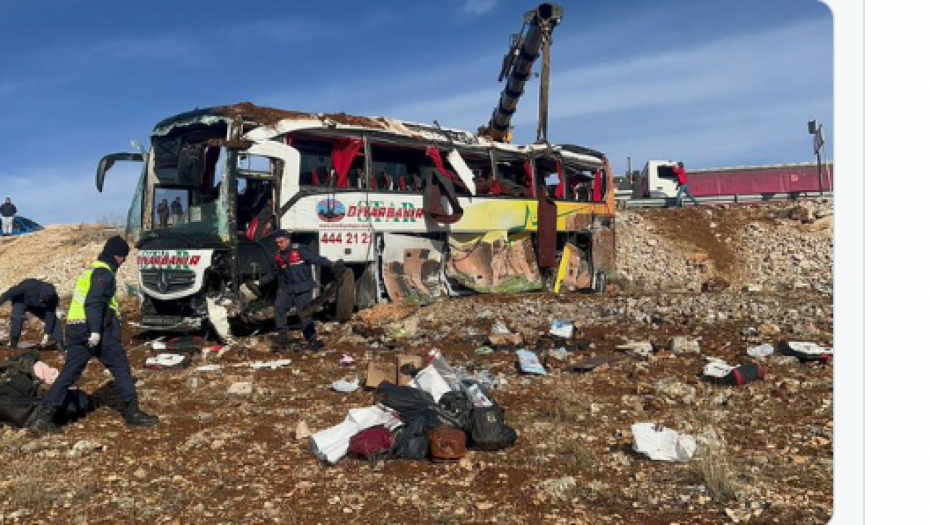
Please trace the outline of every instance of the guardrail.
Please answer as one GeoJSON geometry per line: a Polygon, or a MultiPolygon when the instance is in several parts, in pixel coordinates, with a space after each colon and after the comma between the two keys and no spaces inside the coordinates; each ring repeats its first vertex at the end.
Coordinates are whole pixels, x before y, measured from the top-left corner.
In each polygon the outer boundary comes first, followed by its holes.
{"type": "MultiPolygon", "coordinates": [[[[811,192],[807,193],[790,193],[746,195],[714,196],[696,197],[697,203],[706,205],[717,204],[733,204],[810,199],[833,198],[833,192],[811,192]]],[[[675,207],[675,198],[634,199],[629,196],[620,194],[616,199],[618,209],[675,207]]],[[[691,201],[686,198],[682,200],[687,205],[691,201]]]]}

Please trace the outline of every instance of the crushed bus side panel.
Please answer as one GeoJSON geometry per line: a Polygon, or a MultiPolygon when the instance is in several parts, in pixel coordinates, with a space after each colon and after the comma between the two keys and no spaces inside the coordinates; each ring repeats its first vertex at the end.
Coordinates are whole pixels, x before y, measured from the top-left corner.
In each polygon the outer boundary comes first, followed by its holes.
{"type": "Polygon", "coordinates": [[[443,245],[441,241],[407,235],[384,233],[384,251],[382,255],[382,276],[389,298],[395,302],[413,302],[421,304],[442,296],[442,288],[440,276],[443,245]]]}
{"type": "Polygon", "coordinates": [[[448,278],[460,285],[481,293],[514,293],[543,289],[543,281],[538,267],[530,233],[522,233],[509,235],[505,232],[490,232],[486,234],[450,234],[449,251],[450,255],[445,270],[448,278]]]}

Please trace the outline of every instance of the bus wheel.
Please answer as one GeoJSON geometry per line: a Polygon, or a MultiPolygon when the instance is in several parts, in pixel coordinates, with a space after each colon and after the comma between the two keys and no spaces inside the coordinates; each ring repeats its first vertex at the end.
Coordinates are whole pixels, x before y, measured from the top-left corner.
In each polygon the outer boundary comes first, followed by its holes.
{"type": "Polygon", "coordinates": [[[346,268],[336,294],[335,307],[335,319],[340,322],[344,322],[349,320],[353,313],[355,305],[355,277],[354,273],[350,268],[346,268]]]}

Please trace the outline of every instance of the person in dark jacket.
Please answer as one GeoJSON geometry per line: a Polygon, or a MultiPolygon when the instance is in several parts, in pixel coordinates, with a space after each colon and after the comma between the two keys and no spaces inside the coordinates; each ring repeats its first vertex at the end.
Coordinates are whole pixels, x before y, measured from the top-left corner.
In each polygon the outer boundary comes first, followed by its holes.
{"type": "Polygon", "coordinates": [[[170,214],[170,207],[167,199],[162,199],[162,201],[157,205],[156,212],[159,218],[159,224],[161,228],[167,228],[170,214]]]}
{"type": "Polygon", "coordinates": [[[183,221],[183,205],[180,197],[176,197],[174,201],[173,200],[170,206],[171,212],[175,225],[181,224],[183,221]]]}
{"type": "Polygon", "coordinates": [[[10,334],[10,346],[15,349],[18,347],[26,312],[31,313],[38,318],[43,319],[45,326],[42,346],[48,345],[52,336],[60,351],[64,350],[63,341],[62,327],[57,315],[59,297],[55,288],[52,284],[36,279],[26,279],[0,295],[0,306],[7,301],[12,301],[12,310],[10,334]]]}
{"type": "Polygon", "coordinates": [[[2,222],[2,235],[12,235],[14,222],[15,217],[18,211],[15,205],[11,201],[11,197],[6,197],[5,202],[0,207],[0,222],[2,222]]]}
{"type": "Polygon", "coordinates": [[[121,236],[114,236],[107,240],[101,253],[90,269],[84,272],[78,279],[68,314],[68,327],[66,333],[67,352],[64,367],[57,379],[43,398],[43,409],[40,415],[39,427],[51,432],[55,426],[52,418],[55,412],[66,400],[67,390],[77,382],[91,358],[95,357],[111,372],[120,401],[119,410],[127,426],[154,426],[159,419],[140,410],[135,386],[131,376],[130,363],[120,340],[121,319],[116,294],[116,272],[129,254],[130,247],[121,236]]]}
{"type": "Polygon", "coordinates": [[[343,270],[342,260],[332,263],[329,259],[312,253],[304,246],[292,244],[289,232],[285,230],[278,230],[273,234],[278,250],[275,259],[279,270],[264,275],[259,282],[259,286],[264,286],[278,280],[278,289],[274,309],[278,345],[284,345],[288,341],[287,318],[290,310],[295,307],[301,320],[302,332],[311,349],[316,351],[322,349],[322,343],[317,339],[315,324],[310,313],[307,309],[312,302],[315,283],[310,265],[316,265],[325,268],[332,268],[336,274],[343,270]]]}

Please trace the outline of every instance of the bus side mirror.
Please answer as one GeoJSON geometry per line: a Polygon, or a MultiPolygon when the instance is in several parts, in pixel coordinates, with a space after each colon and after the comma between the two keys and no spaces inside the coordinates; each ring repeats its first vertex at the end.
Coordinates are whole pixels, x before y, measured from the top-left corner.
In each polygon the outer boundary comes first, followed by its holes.
{"type": "Polygon", "coordinates": [[[102,193],[106,172],[113,167],[116,161],[125,161],[144,162],[144,155],[140,153],[115,153],[113,154],[106,155],[99,161],[96,174],[96,187],[98,191],[102,193]]]}

